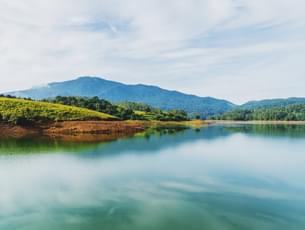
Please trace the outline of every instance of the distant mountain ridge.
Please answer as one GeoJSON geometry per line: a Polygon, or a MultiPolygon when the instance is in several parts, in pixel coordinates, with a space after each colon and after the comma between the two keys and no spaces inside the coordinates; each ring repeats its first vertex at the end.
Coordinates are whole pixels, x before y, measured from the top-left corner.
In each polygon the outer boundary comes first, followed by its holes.
{"type": "Polygon", "coordinates": [[[197,113],[204,117],[228,111],[237,106],[228,101],[209,97],[201,97],[187,94],[176,91],[172,91],[160,88],[160,87],[140,84],[134,85],[130,85],[95,77],[80,77],[76,79],[62,82],[51,83],[44,87],[34,88],[27,90],[12,92],[8,93],[8,94],[19,97],[29,97],[35,99],[39,99],[50,98],[58,96],[84,96],[89,97],[98,96],[99,98],[108,100],[115,103],[127,101],[145,103],[158,108],[166,110],[175,109],[179,109],[187,111],[189,113],[197,113]]]}

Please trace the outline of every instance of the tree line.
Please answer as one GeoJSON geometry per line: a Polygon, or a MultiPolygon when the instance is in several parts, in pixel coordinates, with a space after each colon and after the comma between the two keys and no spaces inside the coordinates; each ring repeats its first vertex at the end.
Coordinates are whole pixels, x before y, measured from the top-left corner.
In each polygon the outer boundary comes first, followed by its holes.
{"type": "MultiPolygon", "coordinates": [[[[35,121],[40,122],[41,118],[38,115],[38,105],[34,102],[48,102],[50,106],[55,105],[65,105],[72,106],[76,108],[83,108],[111,115],[121,120],[148,120],[171,121],[184,121],[189,120],[188,115],[185,111],[178,110],[164,111],[161,110],[142,103],[126,102],[119,104],[113,104],[106,100],[95,97],[85,97],[63,96],[58,96],[54,98],[39,100],[41,101],[36,101],[30,98],[20,98],[8,95],[0,95],[3,98],[16,99],[16,101],[3,101],[0,110],[0,121],[11,122],[17,124],[22,124],[31,123],[35,121]],[[32,102],[34,103],[23,103],[20,99],[24,99],[23,100],[32,102]]],[[[40,111],[39,114],[43,113],[45,117],[51,117],[57,114],[56,108],[61,108],[57,107],[50,112],[47,104],[44,111],[40,111]]]]}
{"type": "Polygon", "coordinates": [[[237,109],[218,115],[211,117],[211,119],[218,120],[226,120],[247,121],[254,120],[273,121],[271,120],[278,121],[305,121],[305,105],[303,104],[296,104],[298,105],[293,105],[273,107],[269,108],[247,109],[237,109]]]}
{"type": "Polygon", "coordinates": [[[185,111],[181,110],[177,110],[163,111],[146,104],[142,103],[129,102],[125,102],[118,104],[113,104],[107,100],[101,99],[97,97],[87,97],[65,96],[58,96],[52,99],[44,99],[45,102],[74,106],[78,107],[85,108],[92,110],[109,114],[117,117],[122,120],[149,120],[172,121],[184,121],[189,119],[188,115],[185,111]]]}

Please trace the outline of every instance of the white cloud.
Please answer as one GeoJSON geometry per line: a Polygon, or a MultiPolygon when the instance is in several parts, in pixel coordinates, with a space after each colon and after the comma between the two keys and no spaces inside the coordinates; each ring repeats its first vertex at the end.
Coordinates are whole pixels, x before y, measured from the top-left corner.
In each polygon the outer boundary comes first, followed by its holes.
{"type": "Polygon", "coordinates": [[[30,87],[34,85],[74,78],[80,75],[95,75],[106,76],[111,79],[130,83],[149,83],[201,95],[208,95],[231,99],[237,102],[263,97],[294,96],[303,96],[305,84],[302,62],[305,49],[304,37],[305,33],[305,2],[301,0],[224,0],[171,0],[167,1],[155,0],[146,1],[134,0],[129,1],[117,0],[52,0],[30,0],[23,2],[12,0],[0,0],[0,91],[5,91],[30,87]]]}

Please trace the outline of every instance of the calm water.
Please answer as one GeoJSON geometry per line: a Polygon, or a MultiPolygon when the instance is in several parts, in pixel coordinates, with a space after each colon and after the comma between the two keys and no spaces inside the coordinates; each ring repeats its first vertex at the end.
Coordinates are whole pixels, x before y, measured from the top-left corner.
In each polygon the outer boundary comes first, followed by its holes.
{"type": "Polygon", "coordinates": [[[112,230],[181,230],[235,230],[296,229],[301,230],[305,229],[305,126],[210,126],[199,130],[163,131],[108,143],[90,144],[71,144],[42,140],[0,140],[0,230],[20,229],[25,230],[107,229],[112,230]]]}

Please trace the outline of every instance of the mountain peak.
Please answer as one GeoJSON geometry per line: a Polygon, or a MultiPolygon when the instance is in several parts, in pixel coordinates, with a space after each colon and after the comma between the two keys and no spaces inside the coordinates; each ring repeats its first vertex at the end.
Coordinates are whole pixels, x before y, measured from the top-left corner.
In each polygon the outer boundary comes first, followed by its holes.
{"type": "Polygon", "coordinates": [[[100,77],[94,76],[80,76],[78,77],[75,79],[74,78],[75,81],[80,80],[107,80],[100,77]]]}
{"type": "Polygon", "coordinates": [[[233,107],[232,103],[227,101],[209,97],[207,98],[186,94],[176,91],[172,91],[160,88],[161,87],[141,84],[135,85],[130,85],[108,80],[94,76],[81,76],[76,79],[62,82],[50,83],[47,88],[38,88],[15,92],[9,94],[20,97],[29,97],[35,99],[51,98],[58,96],[82,96],[91,97],[96,96],[102,99],[105,99],[115,103],[118,102],[129,101],[134,102],[145,103],[158,108],[166,110],[175,109],[179,109],[184,110],[190,113],[197,113],[203,116],[213,115],[217,113],[225,112],[233,107]]]}

